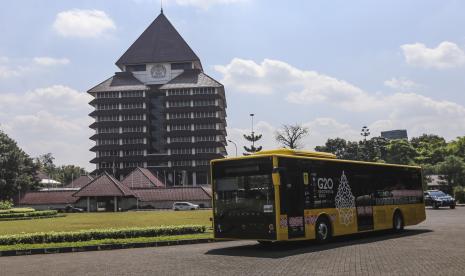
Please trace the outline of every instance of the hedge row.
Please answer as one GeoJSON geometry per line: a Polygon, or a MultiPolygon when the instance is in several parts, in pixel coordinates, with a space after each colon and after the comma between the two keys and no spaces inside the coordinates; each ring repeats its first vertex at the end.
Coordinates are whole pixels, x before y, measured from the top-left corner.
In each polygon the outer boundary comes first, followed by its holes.
{"type": "Polygon", "coordinates": [[[40,233],[20,234],[0,236],[0,245],[12,245],[20,243],[25,244],[57,243],[64,242],[73,242],[106,239],[119,239],[143,237],[151,237],[176,235],[202,233],[206,231],[206,227],[201,225],[181,225],[179,226],[165,226],[155,227],[111,229],[101,229],[85,230],[70,232],[54,232],[40,233]]]}
{"type": "Polygon", "coordinates": [[[17,213],[24,213],[33,212],[36,210],[32,208],[11,208],[13,209],[4,210],[0,210],[0,214],[17,213]]]}
{"type": "Polygon", "coordinates": [[[16,218],[31,217],[48,216],[52,216],[57,214],[57,211],[55,210],[47,210],[43,211],[37,211],[18,213],[6,213],[0,214],[0,219],[5,218],[16,218]]]}

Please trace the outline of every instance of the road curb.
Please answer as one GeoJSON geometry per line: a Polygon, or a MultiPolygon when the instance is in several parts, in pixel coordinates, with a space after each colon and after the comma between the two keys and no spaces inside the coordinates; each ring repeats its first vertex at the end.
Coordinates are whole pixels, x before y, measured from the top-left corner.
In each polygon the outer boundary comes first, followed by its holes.
{"type": "Polygon", "coordinates": [[[77,252],[98,251],[113,250],[135,248],[158,247],[164,246],[181,245],[218,242],[212,238],[205,238],[203,239],[192,239],[182,240],[164,241],[154,242],[136,243],[114,244],[106,244],[96,245],[77,247],[68,247],[35,249],[21,250],[14,250],[0,251],[0,257],[17,256],[31,255],[42,254],[51,254],[66,253],[77,252]]]}

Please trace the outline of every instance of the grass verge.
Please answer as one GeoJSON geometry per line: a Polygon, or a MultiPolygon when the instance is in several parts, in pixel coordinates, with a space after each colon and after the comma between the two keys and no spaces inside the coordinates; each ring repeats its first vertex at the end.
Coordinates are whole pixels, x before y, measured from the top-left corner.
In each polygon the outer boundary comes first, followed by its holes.
{"type": "Polygon", "coordinates": [[[49,243],[45,244],[24,244],[6,245],[0,246],[0,251],[15,250],[26,250],[37,249],[52,248],[75,247],[80,247],[100,245],[120,244],[141,243],[167,241],[185,240],[192,239],[200,239],[211,238],[213,237],[212,232],[204,232],[206,233],[195,234],[177,235],[169,236],[147,237],[132,238],[122,239],[109,239],[95,240],[80,242],[49,243]]]}

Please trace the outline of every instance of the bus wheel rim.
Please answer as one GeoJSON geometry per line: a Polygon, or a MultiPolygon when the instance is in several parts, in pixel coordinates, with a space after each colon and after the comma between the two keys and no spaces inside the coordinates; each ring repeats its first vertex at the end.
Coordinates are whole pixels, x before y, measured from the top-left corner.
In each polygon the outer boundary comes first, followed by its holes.
{"type": "Polygon", "coordinates": [[[318,232],[320,236],[321,239],[324,240],[327,238],[328,233],[328,229],[325,223],[320,223],[318,226],[318,232]]]}
{"type": "Polygon", "coordinates": [[[396,228],[396,229],[400,229],[401,227],[401,222],[402,224],[400,216],[398,214],[396,217],[396,226],[395,224],[396,228]]]}

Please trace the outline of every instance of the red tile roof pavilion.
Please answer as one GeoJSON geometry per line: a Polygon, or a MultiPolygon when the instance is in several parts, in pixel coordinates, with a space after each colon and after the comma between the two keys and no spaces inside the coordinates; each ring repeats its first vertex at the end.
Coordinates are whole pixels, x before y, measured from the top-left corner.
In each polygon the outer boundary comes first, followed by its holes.
{"type": "Polygon", "coordinates": [[[135,196],[133,192],[119,181],[112,177],[112,176],[105,172],[80,189],[80,190],[73,194],[74,197],[104,197],[108,196],[127,197],[133,197],[135,196]]]}

